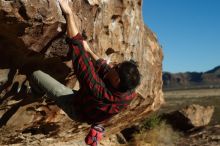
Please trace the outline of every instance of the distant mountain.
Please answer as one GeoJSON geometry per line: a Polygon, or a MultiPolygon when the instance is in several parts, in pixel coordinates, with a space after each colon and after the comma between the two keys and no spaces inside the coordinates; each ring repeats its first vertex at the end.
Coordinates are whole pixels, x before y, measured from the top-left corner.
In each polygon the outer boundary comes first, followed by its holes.
{"type": "Polygon", "coordinates": [[[182,89],[201,88],[220,88],[220,66],[218,66],[206,72],[192,72],[178,73],[174,73],[164,72],[163,75],[163,89],[167,90],[176,89],[182,89]]]}
{"type": "Polygon", "coordinates": [[[204,73],[209,73],[220,74],[220,66],[218,66],[213,69],[206,72],[204,73]]]}

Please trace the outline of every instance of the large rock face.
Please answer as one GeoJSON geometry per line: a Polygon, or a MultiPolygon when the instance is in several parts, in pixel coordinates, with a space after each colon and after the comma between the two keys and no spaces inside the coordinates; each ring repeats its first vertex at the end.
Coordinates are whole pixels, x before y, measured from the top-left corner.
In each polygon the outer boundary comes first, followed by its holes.
{"type": "MultiPolygon", "coordinates": [[[[7,129],[14,130],[13,134],[3,132],[1,142],[5,144],[24,142],[35,142],[38,138],[38,144],[52,144],[58,141],[62,143],[69,142],[75,143],[80,142],[87,131],[89,126],[83,123],[75,122],[69,119],[57,106],[42,99],[35,99],[28,95],[20,93],[24,87],[28,86],[24,74],[38,67],[69,86],[73,86],[73,82],[65,78],[72,73],[62,63],[61,58],[67,54],[67,47],[65,43],[65,20],[56,0],[18,0],[12,1],[4,0],[0,0],[0,69],[10,69],[2,72],[6,74],[1,77],[4,82],[0,89],[2,98],[0,102],[1,106],[1,131],[7,129]],[[18,136],[18,140],[9,140],[13,136],[18,136]],[[31,133],[33,136],[28,140],[27,135],[31,133]],[[14,90],[16,84],[19,89],[14,90]],[[24,71],[24,66],[29,68],[24,71]],[[18,133],[24,133],[20,136],[18,133]]],[[[137,61],[142,75],[142,82],[137,91],[139,95],[131,104],[129,108],[105,123],[107,131],[107,135],[116,133],[135,122],[137,122],[142,119],[151,112],[157,110],[163,102],[162,85],[162,51],[155,35],[144,25],[141,8],[142,4],[142,0],[72,0],[70,3],[75,14],[76,22],[80,31],[84,31],[87,37],[87,40],[95,52],[100,56],[104,58],[108,58],[105,52],[110,48],[117,52],[111,55],[111,62],[118,62],[129,59],[133,59],[137,61]]]]}

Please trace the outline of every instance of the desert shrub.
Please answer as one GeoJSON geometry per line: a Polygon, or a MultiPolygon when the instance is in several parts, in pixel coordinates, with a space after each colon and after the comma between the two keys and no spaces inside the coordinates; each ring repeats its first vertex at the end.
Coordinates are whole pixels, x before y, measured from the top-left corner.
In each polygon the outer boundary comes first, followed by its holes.
{"type": "Polygon", "coordinates": [[[150,126],[150,129],[143,128],[141,131],[133,135],[133,139],[130,141],[128,145],[131,146],[175,146],[175,142],[177,141],[179,137],[179,133],[174,131],[173,130],[171,126],[165,123],[167,122],[163,121],[162,121],[155,117],[154,117],[153,121],[152,118],[150,124],[148,122],[147,126],[150,126]],[[160,121],[159,123],[157,122],[160,121]]]}
{"type": "Polygon", "coordinates": [[[141,129],[152,129],[156,127],[160,124],[162,120],[160,116],[158,114],[154,114],[152,115],[144,121],[143,122],[141,125],[141,129]]]}

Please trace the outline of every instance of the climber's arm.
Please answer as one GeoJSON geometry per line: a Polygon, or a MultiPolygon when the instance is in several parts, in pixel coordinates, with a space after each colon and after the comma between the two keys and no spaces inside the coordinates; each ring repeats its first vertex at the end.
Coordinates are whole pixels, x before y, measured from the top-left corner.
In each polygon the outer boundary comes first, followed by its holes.
{"type": "Polygon", "coordinates": [[[85,49],[90,55],[92,58],[93,59],[96,61],[100,59],[90,48],[88,44],[84,39],[83,41],[83,45],[85,49]]]}
{"type": "MultiPolygon", "coordinates": [[[[68,0],[59,0],[60,5],[62,10],[66,16],[67,26],[67,34],[69,38],[73,38],[75,36],[79,33],[79,31],[76,26],[75,21],[73,16],[74,14],[71,9],[68,3],[68,0]]],[[[83,44],[86,51],[90,54],[92,58],[96,61],[99,59],[100,59],[90,48],[88,44],[85,40],[83,40],[83,44]]]]}
{"type": "Polygon", "coordinates": [[[79,32],[78,27],[77,29],[76,24],[73,16],[74,14],[71,9],[68,2],[70,0],[58,0],[60,4],[61,8],[63,12],[66,16],[67,26],[67,34],[69,38],[71,38],[77,35],[79,32]]]}

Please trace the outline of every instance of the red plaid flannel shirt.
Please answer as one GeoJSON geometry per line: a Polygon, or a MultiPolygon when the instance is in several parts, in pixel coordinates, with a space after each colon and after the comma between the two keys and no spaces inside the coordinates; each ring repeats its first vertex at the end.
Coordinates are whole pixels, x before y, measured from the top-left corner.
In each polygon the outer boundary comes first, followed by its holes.
{"type": "Polygon", "coordinates": [[[130,91],[123,93],[117,91],[110,87],[108,83],[104,81],[104,75],[110,70],[110,66],[106,62],[105,60],[101,59],[97,60],[95,66],[96,66],[96,70],[88,54],[85,50],[82,43],[83,37],[78,33],[77,35],[70,39],[69,43],[70,49],[73,49],[72,59],[73,63],[74,70],[79,81],[80,85],[80,89],[77,96],[77,100],[84,118],[90,123],[94,123],[101,122],[108,119],[114,115],[120,112],[123,108],[127,107],[130,102],[136,95],[136,93],[130,91]]]}

